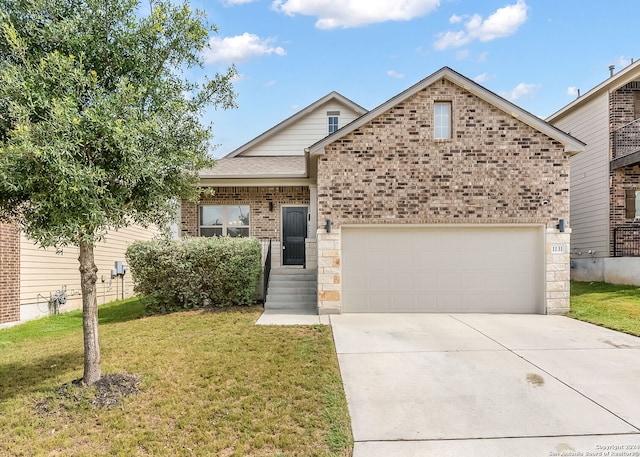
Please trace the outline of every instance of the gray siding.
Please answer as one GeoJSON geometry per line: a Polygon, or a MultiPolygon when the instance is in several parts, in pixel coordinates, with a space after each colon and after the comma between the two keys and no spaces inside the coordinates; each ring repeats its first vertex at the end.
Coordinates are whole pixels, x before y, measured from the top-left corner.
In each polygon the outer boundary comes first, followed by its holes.
{"type": "Polygon", "coordinates": [[[570,164],[570,222],[572,230],[571,241],[573,258],[590,258],[586,251],[596,250],[596,257],[608,257],[609,245],[609,139],[608,94],[605,93],[566,117],[554,122],[555,126],[569,133],[587,144],[585,151],[573,157],[570,164]]]}

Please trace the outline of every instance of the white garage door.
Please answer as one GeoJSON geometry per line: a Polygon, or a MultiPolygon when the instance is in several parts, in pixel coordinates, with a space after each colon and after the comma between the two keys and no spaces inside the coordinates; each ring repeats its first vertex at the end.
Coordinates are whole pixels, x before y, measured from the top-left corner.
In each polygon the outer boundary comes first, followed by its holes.
{"type": "Polygon", "coordinates": [[[342,312],[469,312],[492,313],[543,313],[543,228],[529,227],[497,227],[489,226],[467,227],[387,227],[381,228],[342,227],[342,312]]]}

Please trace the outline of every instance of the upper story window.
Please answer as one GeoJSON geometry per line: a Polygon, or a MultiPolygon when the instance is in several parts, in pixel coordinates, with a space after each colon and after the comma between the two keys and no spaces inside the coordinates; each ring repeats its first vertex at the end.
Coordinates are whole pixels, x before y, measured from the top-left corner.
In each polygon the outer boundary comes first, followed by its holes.
{"type": "Polygon", "coordinates": [[[242,205],[226,206],[202,205],[200,208],[200,236],[204,236],[208,237],[213,236],[249,237],[249,206],[242,205]]]}
{"type": "Polygon", "coordinates": [[[328,120],[328,132],[329,134],[333,133],[339,129],[339,118],[340,112],[338,111],[329,111],[327,112],[328,120]]]}
{"type": "Polygon", "coordinates": [[[640,219],[640,191],[634,190],[625,190],[625,217],[628,219],[640,219]]]}
{"type": "Polygon", "coordinates": [[[451,139],[451,102],[436,102],[434,105],[434,138],[439,139],[451,139]]]}

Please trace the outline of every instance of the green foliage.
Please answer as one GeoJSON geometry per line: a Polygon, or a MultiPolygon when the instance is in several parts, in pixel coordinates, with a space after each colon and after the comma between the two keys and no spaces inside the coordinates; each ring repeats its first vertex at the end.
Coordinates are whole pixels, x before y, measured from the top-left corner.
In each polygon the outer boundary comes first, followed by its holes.
{"type": "Polygon", "coordinates": [[[571,281],[571,310],[568,316],[581,320],[637,336],[640,336],[640,287],[629,285],[615,285],[602,282],[583,282],[571,281]]]}
{"type": "Polygon", "coordinates": [[[199,84],[188,81],[182,72],[202,65],[202,50],[208,46],[208,34],[216,28],[208,24],[202,12],[190,10],[188,4],[174,5],[171,1],[153,0],[149,15],[142,14],[138,0],[0,0],[0,219],[17,219],[26,234],[43,246],[61,246],[99,240],[107,228],[117,228],[134,223],[163,225],[174,215],[176,198],[196,199],[198,192],[198,169],[212,164],[208,154],[211,131],[199,119],[208,105],[225,108],[234,107],[233,79],[236,73],[234,67],[199,84]]]}
{"type": "Polygon", "coordinates": [[[148,311],[154,313],[199,308],[209,304],[215,306],[247,305],[254,303],[257,283],[261,273],[261,249],[259,241],[254,238],[211,237],[213,238],[191,238],[169,241],[150,241],[133,243],[127,250],[127,258],[135,283],[136,291],[144,295],[148,311]]]}

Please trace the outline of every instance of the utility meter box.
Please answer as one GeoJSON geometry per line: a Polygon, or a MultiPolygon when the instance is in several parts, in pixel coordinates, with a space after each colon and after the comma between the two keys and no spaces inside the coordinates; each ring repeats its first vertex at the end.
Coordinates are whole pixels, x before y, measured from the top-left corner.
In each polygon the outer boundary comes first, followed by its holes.
{"type": "Polygon", "coordinates": [[[125,274],[127,270],[127,266],[120,261],[116,261],[115,264],[115,269],[116,275],[123,275],[125,274]]]}

